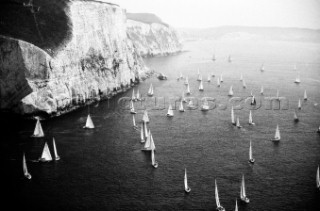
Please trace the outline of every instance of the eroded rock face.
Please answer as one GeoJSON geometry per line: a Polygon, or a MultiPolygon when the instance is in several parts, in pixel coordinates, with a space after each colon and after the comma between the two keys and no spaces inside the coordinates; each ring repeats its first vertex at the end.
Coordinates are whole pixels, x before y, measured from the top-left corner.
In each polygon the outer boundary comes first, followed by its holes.
{"type": "Polygon", "coordinates": [[[158,23],[154,23],[148,24],[133,20],[127,19],[127,30],[128,36],[133,42],[135,47],[137,48],[140,55],[145,57],[149,56],[166,55],[176,53],[181,51],[182,47],[181,43],[174,29],[166,25],[158,23]]]}
{"type": "Polygon", "coordinates": [[[130,87],[131,83],[141,79],[147,71],[140,56],[127,36],[125,11],[117,6],[98,2],[71,1],[66,4],[65,15],[68,19],[68,38],[63,40],[63,45],[57,43],[56,48],[51,46],[47,49],[39,48],[34,44],[5,36],[0,36],[0,109],[8,110],[23,114],[31,114],[42,112],[52,116],[74,109],[89,100],[98,99],[112,95],[118,90],[130,87]]]}

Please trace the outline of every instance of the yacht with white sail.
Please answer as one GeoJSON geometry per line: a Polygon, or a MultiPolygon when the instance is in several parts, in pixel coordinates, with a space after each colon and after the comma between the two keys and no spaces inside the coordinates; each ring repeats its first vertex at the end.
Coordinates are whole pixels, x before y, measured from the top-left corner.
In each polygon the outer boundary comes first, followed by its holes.
{"type": "Polygon", "coordinates": [[[279,126],[277,125],[274,138],[273,137],[272,141],[276,142],[280,141],[281,138],[280,133],[279,126]]]}
{"type": "Polygon", "coordinates": [[[190,89],[190,87],[188,83],[187,86],[186,94],[189,95],[191,94],[190,89]]]}
{"type": "Polygon", "coordinates": [[[168,110],[166,116],[169,117],[173,117],[174,115],[173,110],[171,104],[169,104],[168,110]]]}
{"type": "Polygon", "coordinates": [[[233,89],[232,84],[229,90],[228,95],[229,96],[233,96],[234,92],[233,94],[233,89]]]}
{"type": "Polygon", "coordinates": [[[248,203],[251,201],[249,199],[246,195],[246,191],[245,184],[244,175],[242,175],[241,185],[240,190],[240,198],[243,202],[248,203]]]}
{"type": "Polygon", "coordinates": [[[233,105],[231,108],[231,123],[234,125],[236,125],[236,123],[235,119],[233,105]]]}
{"type": "Polygon", "coordinates": [[[149,96],[153,96],[154,92],[153,86],[151,82],[147,95],[149,96]]]}
{"type": "Polygon", "coordinates": [[[316,176],[316,186],[320,191],[320,178],[319,165],[318,166],[316,176]]]}
{"type": "Polygon", "coordinates": [[[149,123],[149,118],[147,110],[145,110],[143,115],[142,120],[144,123],[149,123]]]}
{"type": "Polygon", "coordinates": [[[140,101],[141,99],[139,90],[138,88],[136,96],[136,100],[140,101]]]}
{"type": "Polygon", "coordinates": [[[220,77],[220,81],[222,84],[223,80],[223,74],[221,74],[220,77]]]}
{"type": "Polygon", "coordinates": [[[299,121],[299,119],[295,110],[294,111],[294,121],[297,122],[299,121]]]}
{"type": "Polygon", "coordinates": [[[203,91],[204,90],[202,81],[200,81],[199,90],[199,91],[203,91]]]}
{"type": "Polygon", "coordinates": [[[38,117],[36,117],[37,120],[33,135],[32,136],[32,137],[36,137],[41,138],[39,137],[44,137],[44,133],[40,122],[40,118],[38,117]]]}
{"type": "Polygon", "coordinates": [[[187,85],[189,84],[188,80],[188,76],[186,76],[184,84],[187,85]]]}
{"type": "Polygon", "coordinates": [[[264,88],[265,87],[261,86],[260,94],[263,95],[264,93],[264,88]]]}
{"type": "Polygon", "coordinates": [[[298,105],[298,109],[301,110],[301,100],[299,98],[298,105]]]}
{"type": "Polygon", "coordinates": [[[93,121],[92,120],[90,114],[88,114],[85,126],[83,128],[89,129],[93,129],[94,127],[93,121]]]}
{"type": "Polygon", "coordinates": [[[183,106],[183,102],[181,101],[180,100],[179,110],[180,112],[184,112],[185,110],[183,106]]]}
{"type": "Polygon", "coordinates": [[[58,155],[56,146],[54,137],[53,139],[53,143],[54,155],[54,159],[57,160],[55,161],[60,160],[60,156],[58,155]]]}
{"type": "Polygon", "coordinates": [[[145,135],[144,128],[147,128],[145,127],[144,126],[145,123],[142,122],[141,124],[140,137],[140,141],[141,143],[145,143],[145,137],[146,139],[145,135]]]}
{"type": "Polygon", "coordinates": [[[255,125],[254,121],[253,123],[252,113],[250,109],[249,116],[249,125],[255,125]]]}
{"type": "Polygon", "coordinates": [[[240,124],[239,117],[237,117],[236,125],[238,128],[242,128],[242,126],[240,124]]]}
{"type": "Polygon", "coordinates": [[[249,153],[249,163],[253,163],[252,164],[256,161],[255,160],[252,155],[252,146],[251,141],[250,139],[249,153]]]}
{"type": "Polygon", "coordinates": [[[307,98],[307,93],[305,89],[304,94],[304,99],[306,102],[307,98]]]}
{"type": "Polygon", "coordinates": [[[52,161],[52,157],[48,146],[47,142],[45,142],[43,150],[40,159],[39,157],[39,161],[43,162],[47,162],[52,161]]]}
{"type": "Polygon", "coordinates": [[[132,101],[136,101],[136,97],[134,89],[132,89],[132,95],[131,99],[132,101]]]}
{"type": "Polygon", "coordinates": [[[192,190],[191,189],[188,185],[187,175],[187,171],[185,167],[184,183],[185,192],[188,193],[192,190]]]}
{"type": "Polygon", "coordinates": [[[203,105],[201,107],[201,111],[208,111],[209,110],[209,106],[208,102],[206,98],[204,98],[203,105]]]}
{"type": "Polygon", "coordinates": [[[148,151],[155,150],[155,146],[153,138],[150,129],[148,135],[148,136],[145,142],[144,148],[141,150],[145,151],[148,151]]]}
{"type": "Polygon", "coordinates": [[[152,165],[155,169],[156,168],[158,167],[158,163],[155,159],[154,151],[152,148],[151,153],[151,157],[152,165]]]}
{"type": "Polygon", "coordinates": [[[216,210],[219,211],[225,211],[225,209],[220,203],[218,192],[218,188],[216,180],[215,181],[215,194],[216,206],[217,206],[216,210]]]}
{"type": "Polygon", "coordinates": [[[136,114],[137,113],[134,108],[134,104],[132,100],[130,102],[130,113],[132,114],[136,114]]]}
{"type": "Polygon", "coordinates": [[[241,73],[240,77],[240,81],[243,81],[243,74],[241,73]]]}
{"type": "Polygon", "coordinates": [[[22,162],[23,166],[23,172],[24,176],[28,179],[31,179],[32,177],[28,170],[25,156],[25,153],[23,153],[23,158],[22,162]]]}
{"type": "Polygon", "coordinates": [[[238,211],[237,198],[236,200],[235,211],[238,211]]]}
{"type": "Polygon", "coordinates": [[[218,76],[217,81],[217,86],[220,87],[221,86],[220,83],[220,78],[218,76]]]}

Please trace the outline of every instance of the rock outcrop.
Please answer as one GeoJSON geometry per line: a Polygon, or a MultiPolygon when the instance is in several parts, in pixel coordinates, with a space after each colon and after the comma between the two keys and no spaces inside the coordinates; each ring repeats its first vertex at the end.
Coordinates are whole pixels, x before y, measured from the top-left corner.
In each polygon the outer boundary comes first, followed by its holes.
{"type": "MultiPolygon", "coordinates": [[[[110,96],[129,87],[133,83],[140,80],[146,74],[147,70],[139,54],[130,39],[128,39],[126,28],[126,12],[117,5],[99,1],[84,1],[34,0],[27,4],[17,0],[8,0],[2,6],[1,12],[0,39],[0,109],[12,111],[23,114],[30,114],[41,113],[53,116],[69,111],[84,104],[88,101],[110,96]]],[[[152,27],[165,33],[170,33],[164,30],[162,26],[156,25],[152,27]]],[[[170,43],[168,48],[173,48],[170,43]]]]}
{"type": "Polygon", "coordinates": [[[176,31],[167,24],[162,22],[161,19],[152,14],[136,14],[128,13],[127,27],[127,31],[128,37],[132,40],[140,55],[144,57],[152,56],[165,55],[176,53],[181,51],[182,47],[181,43],[177,35],[176,31]]]}

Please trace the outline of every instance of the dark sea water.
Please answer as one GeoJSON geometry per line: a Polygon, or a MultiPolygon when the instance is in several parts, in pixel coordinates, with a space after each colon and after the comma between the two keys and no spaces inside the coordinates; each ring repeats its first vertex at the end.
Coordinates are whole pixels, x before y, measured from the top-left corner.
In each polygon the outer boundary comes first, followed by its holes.
{"type": "Polygon", "coordinates": [[[132,116],[123,104],[123,97],[131,97],[131,90],[112,99],[90,106],[90,112],[96,128],[92,130],[83,129],[88,112],[87,107],[59,117],[41,122],[46,136],[42,138],[31,138],[36,121],[1,118],[1,190],[4,195],[3,200],[13,207],[19,206],[36,210],[215,210],[214,180],[217,180],[221,204],[228,210],[234,210],[236,197],[238,200],[239,210],[253,211],[290,210],[320,210],[320,193],[316,188],[316,170],[320,162],[320,135],[315,132],[320,124],[320,45],[313,43],[302,43],[278,41],[220,40],[190,42],[185,44],[185,52],[172,56],[147,59],[145,64],[159,72],[164,72],[169,80],[161,81],[154,77],[142,82],[133,89],[138,90],[146,100],[134,103],[138,112],[135,116],[137,124],[141,121],[144,109],[147,108],[150,119],[149,127],[152,133],[156,148],[155,157],[160,166],[155,170],[151,165],[150,153],[141,151],[140,132],[132,128],[132,116]],[[194,104],[203,97],[212,97],[215,101],[210,101],[211,110],[203,113],[199,108],[181,113],[175,109],[173,118],[166,118],[168,103],[177,106],[183,90],[185,90],[184,80],[177,80],[180,71],[184,76],[188,76],[194,104]],[[52,136],[56,141],[57,147],[61,160],[47,163],[34,162],[40,156],[45,140],[53,153],[52,136]],[[235,103],[226,95],[233,84],[234,96],[247,98],[252,90],[258,103],[254,109],[244,102],[235,103]],[[288,100],[286,105],[280,109],[270,109],[265,98],[276,96],[277,88],[280,95],[288,100]],[[239,203],[240,180],[243,173],[250,203],[246,205],[239,203]],[[26,153],[28,167],[32,177],[30,181],[24,179],[21,166],[22,152],[26,153]],[[239,117],[243,127],[239,129],[231,125],[230,118],[231,105],[235,106],[235,115],[239,117]],[[188,181],[192,191],[186,195],[184,191],[184,168],[188,169],[188,181]],[[250,139],[252,141],[253,155],[256,160],[254,165],[248,165],[248,152],[250,139]],[[271,141],[278,123],[282,139],[277,145],[271,141]],[[204,92],[198,92],[199,81],[196,81],[198,68],[204,79],[204,92]],[[297,111],[300,120],[297,124],[293,120],[293,112],[297,107],[299,97],[302,101],[302,109],[297,111]],[[154,86],[155,92],[154,98],[145,97],[151,82],[154,86]],[[252,109],[255,126],[248,125],[248,118],[250,108],[252,109]],[[224,81],[219,89],[217,85],[217,77],[223,74],[224,81]],[[239,79],[242,72],[248,88],[244,89],[239,79]],[[298,85],[293,83],[298,71],[302,82],[298,85]],[[303,102],[303,90],[307,90],[308,100],[303,102]],[[208,74],[215,74],[210,83],[206,82],[208,74]],[[260,86],[264,85],[264,96],[260,95],[260,86]],[[232,63],[226,62],[229,53],[233,59],[232,63]],[[260,72],[260,66],[264,63],[266,71],[260,72]],[[216,62],[210,60],[214,52],[216,56],[216,62]],[[296,64],[297,72],[292,68],[296,64]]]}

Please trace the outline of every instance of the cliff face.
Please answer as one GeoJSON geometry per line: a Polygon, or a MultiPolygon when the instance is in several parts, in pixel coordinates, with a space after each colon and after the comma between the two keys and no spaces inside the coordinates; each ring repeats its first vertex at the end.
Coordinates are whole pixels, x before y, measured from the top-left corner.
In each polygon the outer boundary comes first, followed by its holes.
{"type": "Polygon", "coordinates": [[[24,114],[31,114],[39,112],[55,115],[74,109],[89,100],[110,96],[128,87],[134,82],[142,78],[147,70],[144,66],[140,56],[127,36],[126,27],[126,15],[124,10],[115,5],[93,1],[87,1],[33,0],[33,5],[27,5],[20,1],[8,1],[5,8],[6,12],[0,16],[8,16],[1,25],[0,48],[0,108],[24,114]],[[10,10],[21,12],[19,18],[22,24],[14,27],[15,18],[10,19],[10,10]],[[32,25],[34,32],[28,31],[28,25],[32,25]],[[60,28],[58,23],[63,23],[60,28]],[[11,27],[6,26],[11,24],[11,27]]]}
{"type": "Polygon", "coordinates": [[[145,57],[147,56],[166,55],[175,53],[181,51],[182,46],[176,33],[174,29],[170,27],[166,24],[160,22],[154,23],[148,22],[146,23],[139,21],[127,19],[127,31],[128,37],[132,40],[140,55],[145,57]]]}

